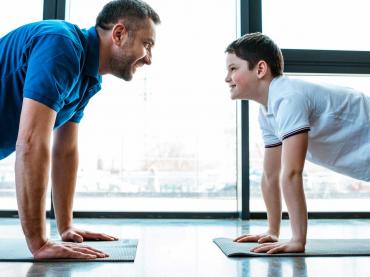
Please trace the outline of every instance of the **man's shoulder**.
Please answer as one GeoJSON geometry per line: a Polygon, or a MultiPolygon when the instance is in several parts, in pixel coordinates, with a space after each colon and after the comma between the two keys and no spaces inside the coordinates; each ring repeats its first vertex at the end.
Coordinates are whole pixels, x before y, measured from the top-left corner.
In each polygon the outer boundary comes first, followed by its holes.
{"type": "Polygon", "coordinates": [[[44,20],[42,21],[35,22],[23,26],[24,31],[32,31],[32,35],[34,38],[43,36],[52,35],[65,37],[73,40],[77,42],[79,41],[80,37],[82,37],[82,30],[78,26],[66,21],[60,20],[44,20]]]}

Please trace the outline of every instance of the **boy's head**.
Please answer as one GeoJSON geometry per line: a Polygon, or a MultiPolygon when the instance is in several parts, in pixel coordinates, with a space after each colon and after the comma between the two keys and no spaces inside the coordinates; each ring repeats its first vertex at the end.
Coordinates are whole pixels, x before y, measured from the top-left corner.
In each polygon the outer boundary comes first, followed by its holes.
{"type": "Polygon", "coordinates": [[[234,54],[238,57],[248,62],[249,70],[253,70],[258,62],[262,60],[266,62],[270,69],[272,77],[276,77],[283,74],[284,66],[283,57],[281,51],[277,45],[267,36],[261,33],[257,32],[258,33],[252,33],[246,34],[239,38],[234,41],[227,47],[225,52],[229,54],[234,54]]]}

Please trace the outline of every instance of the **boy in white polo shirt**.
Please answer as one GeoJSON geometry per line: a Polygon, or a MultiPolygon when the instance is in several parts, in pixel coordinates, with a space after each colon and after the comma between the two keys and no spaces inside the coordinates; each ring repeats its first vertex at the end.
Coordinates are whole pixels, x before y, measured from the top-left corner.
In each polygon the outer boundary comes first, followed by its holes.
{"type": "Polygon", "coordinates": [[[259,246],[250,250],[254,252],[266,252],[271,254],[285,252],[301,252],[305,250],[307,227],[307,210],[304,192],[302,175],[305,159],[340,173],[365,181],[370,181],[370,98],[353,89],[330,85],[316,84],[283,76],[283,59],[281,51],[271,39],[259,32],[245,35],[231,43],[226,49],[227,57],[226,63],[228,72],[225,81],[230,85],[231,99],[242,99],[253,100],[261,104],[259,117],[259,121],[265,145],[264,170],[261,182],[261,188],[267,211],[269,227],[266,233],[255,235],[242,235],[234,240],[238,242],[260,242],[259,246]],[[292,238],[287,244],[278,242],[281,218],[281,200],[280,183],[282,189],[291,222],[292,238]]]}

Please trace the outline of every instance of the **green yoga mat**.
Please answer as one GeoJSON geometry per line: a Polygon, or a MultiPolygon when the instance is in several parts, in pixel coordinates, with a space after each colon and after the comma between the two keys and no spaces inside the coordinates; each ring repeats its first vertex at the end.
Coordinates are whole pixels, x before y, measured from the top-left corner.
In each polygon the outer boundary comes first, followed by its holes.
{"type": "Polygon", "coordinates": [[[30,262],[133,262],[135,258],[138,241],[133,239],[128,240],[106,241],[86,241],[82,244],[88,245],[97,249],[101,250],[106,253],[110,255],[110,256],[106,258],[88,259],[57,259],[39,260],[35,260],[29,251],[27,247],[26,241],[22,239],[0,239],[0,261],[13,262],[21,262],[25,261],[30,262]]]}
{"type": "MultiPolygon", "coordinates": [[[[285,253],[277,254],[255,253],[248,251],[259,244],[255,243],[239,243],[233,242],[233,240],[229,238],[215,238],[213,241],[227,257],[273,257],[277,256],[282,257],[294,257],[298,256],[305,257],[318,257],[351,256],[370,256],[370,239],[316,239],[308,240],[306,244],[306,249],[304,253],[285,253]]],[[[280,240],[283,242],[287,240],[280,240]]]]}

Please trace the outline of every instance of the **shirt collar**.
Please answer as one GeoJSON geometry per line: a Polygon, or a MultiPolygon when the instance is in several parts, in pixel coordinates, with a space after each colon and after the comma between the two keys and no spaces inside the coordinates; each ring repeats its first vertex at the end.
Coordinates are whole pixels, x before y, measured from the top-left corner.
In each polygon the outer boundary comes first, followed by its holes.
{"type": "Polygon", "coordinates": [[[83,72],[87,75],[96,78],[101,84],[101,76],[99,73],[99,40],[97,32],[94,26],[89,29],[84,31],[85,37],[87,37],[87,50],[85,66],[84,67],[83,72]]]}

